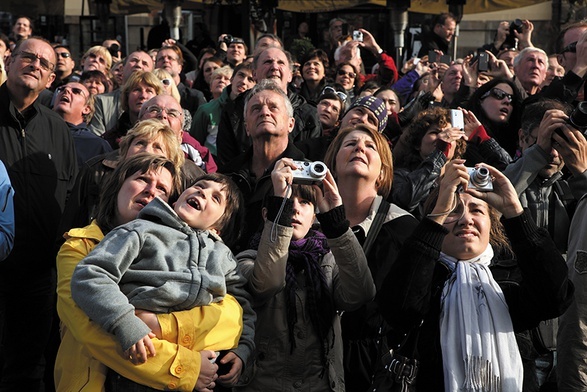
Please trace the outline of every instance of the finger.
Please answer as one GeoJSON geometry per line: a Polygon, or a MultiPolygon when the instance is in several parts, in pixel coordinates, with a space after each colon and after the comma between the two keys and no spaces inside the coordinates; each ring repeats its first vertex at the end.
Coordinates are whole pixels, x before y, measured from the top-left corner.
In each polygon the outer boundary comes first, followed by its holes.
{"type": "Polygon", "coordinates": [[[156,355],[156,350],[152,340],[148,340],[146,345],[150,356],[155,357],[156,355]]]}

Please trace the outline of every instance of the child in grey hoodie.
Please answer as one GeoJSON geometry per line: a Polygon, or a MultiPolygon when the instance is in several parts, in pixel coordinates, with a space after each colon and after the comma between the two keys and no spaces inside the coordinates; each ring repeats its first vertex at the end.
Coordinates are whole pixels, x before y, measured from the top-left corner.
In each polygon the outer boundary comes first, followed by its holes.
{"type": "MultiPolygon", "coordinates": [[[[245,289],[246,280],[237,272],[235,258],[224,240],[230,244],[238,238],[243,219],[242,196],[236,185],[226,176],[219,174],[207,174],[182,193],[172,208],[158,197],[142,209],[136,220],[113,229],[77,267],[72,278],[72,298],[91,319],[118,339],[126,357],[137,364],[146,361],[148,355],[156,355],[151,338],[155,336],[145,322],[135,314],[135,309],[156,313],[167,313],[190,309],[221,301],[227,293],[234,296],[243,309],[242,329],[228,328],[220,333],[226,334],[226,350],[231,350],[245,363],[254,347],[254,329],[255,315],[250,305],[249,296],[245,289]],[[235,349],[235,341],[240,342],[235,349]]],[[[219,325],[215,333],[224,326],[219,325]]]]}

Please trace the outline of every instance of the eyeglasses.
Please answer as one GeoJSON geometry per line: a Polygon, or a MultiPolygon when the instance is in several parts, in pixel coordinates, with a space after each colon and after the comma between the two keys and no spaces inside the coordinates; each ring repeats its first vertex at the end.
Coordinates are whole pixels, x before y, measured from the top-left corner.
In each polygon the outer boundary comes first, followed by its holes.
{"type": "Polygon", "coordinates": [[[28,65],[32,64],[38,59],[40,63],[41,68],[47,71],[53,71],[56,66],[46,59],[34,53],[26,51],[21,51],[17,53],[21,58],[22,62],[28,65]]]}
{"type": "Polygon", "coordinates": [[[577,49],[576,50],[577,42],[576,40],[575,42],[573,42],[568,45],[561,50],[560,54],[563,54],[568,52],[572,53],[576,53],[577,49]]]}
{"type": "Polygon", "coordinates": [[[72,55],[68,52],[56,52],[56,54],[58,57],[65,58],[70,58],[71,56],[72,55]]]}
{"type": "Polygon", "coordinates": [[[484,93],[480,98],[481,100],[487,98],[488,96],[492,96],[494,98],[498,100],[502,100],[505,98],[511,103],[513,100],[513,95],[505,92],[502,90],[498,88],[494,88],[484,93]]]}
{"type": "Polygon", "coordinates": [[[330,86],[325,86],[321,93],[321,95],[328,93],[329,93],[337,95],[343,102],[345,102],[347,98],[347,94],[337,90],[330,86]]]}
{"type": "Polygon", "coordinates": [[[168,86],[170,86],[173,81],[172,79],[168,78],[163,78],[165,79],[161,79],[162,84],[167,87],[168,86]]]}
{"type": "Polygon", "coordinates": [[[59,94],[63,93],[65,91],[70,91],[72,94],[81,96],[85,98],[87,98],[85,92],[81,89],[77,87],[75,87],[64,85],[65,86],[60,86],[56,89],[56,93],[59,94]]]}
{"type": "Polygon", "coordinates": [[[152,106],[147,107],[146,112],[152,115],[160,115],[164,110],[170,118],[181,118],[181,116],[182,112],[176,109],[168,108],[162,108],[156,105],[152,105],[152,106]]]}
{"type": "Polygon", "coordinates": [[[338,71],[338,75],[343,76],[347,75],[352,79],[354,79],[356,77],[356,73],[352,72],[347,72],[341,69],[341,70],[338,71]]]}

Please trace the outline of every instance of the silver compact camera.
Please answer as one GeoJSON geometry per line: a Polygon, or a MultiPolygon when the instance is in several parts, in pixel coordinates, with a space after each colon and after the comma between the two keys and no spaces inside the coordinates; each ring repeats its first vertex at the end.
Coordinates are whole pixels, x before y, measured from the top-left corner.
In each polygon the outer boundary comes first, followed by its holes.
{"type": "Polygon", "coordinates": [[[355,30],[354,32],[353,30],[352,36],[354,41],[363,42],[363,33],[361,31],[357,30],[355,30]]]}
{"type": "Polygon", "coordinates": [[[492,177],[489,171],[486,167],[481,166],[477,167],[467,167],[469,178],[468,189],[475,189],[479,191],[486,192],[493,191],[492,177]]]}
{"type": "Polygon", "coordinates": [[[297,166],[297,170],[292,170],[293,176],[293,183],[305,185],[309,185],[316,184],[320,183],[324,179],[326,175],[327,169],[326,165],[322,162],[318,161],[313,162],[299,161],[294,160],[293,163],[297,166]]]}

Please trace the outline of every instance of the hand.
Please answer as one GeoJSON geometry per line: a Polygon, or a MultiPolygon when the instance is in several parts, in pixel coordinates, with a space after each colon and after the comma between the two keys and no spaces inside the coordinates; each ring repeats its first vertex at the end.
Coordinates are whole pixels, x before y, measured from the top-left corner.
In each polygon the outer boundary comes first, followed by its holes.
{"type": "Polygon", "coordinates": [[[468,183],[469,178],[466,167],[464,165],[465,159],[453,159],[444,165],[444,173],[440,180],[439,189],[439,194],[434,208],[430,214],[429,218],[440,224],[444,223],[450,212],[456,208],[456,198],[455,196],[460,187],[461,188],[465,189],[468,183]]]}
{"type": "Polygon", "coordinates": [[[567,125],[568,116],[561,110],[552,109],[546,111],[538,127],[536,144],[542,148],[546,153],[550,153],[552,146],[552,142],[553,132],[557,129],[567,125]]]}
{"type": "Polygon", "coordinates": [[[288,189],[289,185],[293,183],[293,175],[292,170],[296,170],[297,166],[294,164],[292,159],[288,158],[283,158],[277,161],[271,174],[272,184],[273,182],[274,195],[285,198],[289,198],[288,189]]]}
{"type": "Polygon", "coordinates": [[[170,38],[169,38],[162,42],[162,47],[168,47],[176,45],[176,41],[174,39],[170,38]]]}
{"type": "Polygon", "coordinates": [[[442,81],[446,72],[450,66],[448,64],[442,63],[437,63],[436,72],[437,70],[438,77],[440,81],[442,81]]]}
{"type": "Polygon", "coordinates": [[[463,139],[467,140],[467,137],[465,133],[462,129],[452,127],[443,131],[438,134],[438,139],[436,140],[440,140],[445,143],[449,143],[451,144],[459,139],[463,138],[463,139]]]}
{"type": "Polygon", "coordinates": [[[469,55],[464,58],[462,70],[463,77],[463,81],[465,85],[473,88],[477,87],[478,72],[477,67],[477,60],[472,62],[474,55],[469,55]]]}
{"type": "Polygon", "coordinates": [[[494,41],[494,47],[498,50],[500,49],[503,44],[506,40],[509,34],[509,27],[510,23],[507,21],[501,21],[497,29],[496,34],[494,41]]]}
{"type": "Polygon", "coordinates": [[[527,47],[532,47],[533,45],[531,41],[531,38],[534,27],[533,23],[528,20],[524,20],[522,23],[522,31],[523,32],[519,33],[515,30],[514,33],[519,42],[518,43],[518,47],[520,51],[527,47]]]}
{"type": "Polygon", "coordinates": [[[218,377],[217,373],[218,369],[218,365],[212,362],[218,355],[213,351],[208,350],[200,351],[201,358],[201,362],[200,371],[195,387],[196,390],[202,392],[212,392],[215,386],[215,382],[218,377]]]}
{"type": "Polygon", "coordinates": [[[316,189],[317,199],[316,204],[318,208],[321,213],[327,212],[336,207],[342,205],[342,199],[339,192],[336,182],[330,171],[331,170],[327,170],[326,176],[322,182],[322,189],[317,185],[313,185],[316,189]]]}
{"type": "Polygon", "coordinates": [[[514,75],[504,60],[499,60],[492,52],[486,51],[488,55],[488,59],[489,69],[492,71],[489,73],[495,77],[503,77],[509,79],[513,79],[514,75]]]}
{"type": "Polygon", "coordinates": [[[482,163],[476,165],[476,167],[482,166],[488,169],[493,179],[493,191],[489,192],[482,192],[470,188],[466,189],[466,192],[477,198],[485,201],[490,205],[497,209],[506,219],[521,215],[523,212],[523,208],[515,190],[508,178],[497,169],[489,165],[482,163]]]}
{"type": "MultiPolygon", "coordinates": [[[[417,67],[414,64],[415,58],[410,58],[407,62],[406,61],[402,67],[401,72],[404,74],[406,74],[417,67]]],[[[420,64],[423,61],[419,61],[420,64]]]]}
{"type": "Polygon", "coordinates": [[[565,164],[569,169],[573,176],[579,176],[587,170],[587,140],[581,132],[568,125],[564,125],[561,129],[567,140],[555,133],[553,133],[553,147],[562,157],[565,164]]]}
{"type": "Polygon", "coordinates": [[[162,339],[162,333],[160,324],[156,314],[155,313],[139,309],[135,309],[135,315],[141,319],[151,330],[151,331],[158,339],[162,339]]]}
{"type": "Polygon", "coordinates": [[[151,338],[155,338],[155,334],[149,333],[136,343],[124,352],[124,357],[129,359],[134,365],[138,365],[146,362],[148,356],[156,356],[156,351],[152,342],[151,338]]]}
{"type": "Polygon", "coordinates": [[[234,386],[239,379],[242,372],[243,367],[243,363],[241,358],[237,356],[234,352],[229,352],[219,361],[223,365],[230,364],[232,365],[229,372],[225,374],[218,377],[217,382],[221,385],[228,388],[234,386]]]}
{"type": "Polygon", "coordinates": [[[464,131],[466,135],[467,138],[480,126],[482,125],[473,112],[465,109],[460,108],[458,108],[462,110],[464,119],[465,126],[464,131]]]}
{"type": "Polygon", "coordinates": [[[359,45],[371,51],[377,58],[378,55],[378,51],[382,48],[380,48],[372,34],[368,31],[364,29],[358,29],[359,31],[363,33],[363,42],[359,45]]]}

